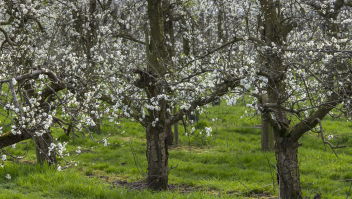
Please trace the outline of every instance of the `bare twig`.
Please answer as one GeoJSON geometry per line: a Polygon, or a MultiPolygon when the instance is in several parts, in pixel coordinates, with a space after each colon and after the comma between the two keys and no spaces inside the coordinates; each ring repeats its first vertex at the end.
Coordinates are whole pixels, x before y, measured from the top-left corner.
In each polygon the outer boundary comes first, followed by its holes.
{"type": "Polygon", "coordinates": [[[1,149],[1,152],[11,157],[11,159],[12,157],[14,161],[18,164],[19,164],[19,162],[17,158],[13,156],[5,150],[3,149],[1,149]]]}
{"type": "Polygon", "coordinates": [[[323,144],[324,142],[325,152],[326,150],[326,146],[325,144],[328,144],[338,159],[338,156],[334,150],[334,149],[339,148],[343,148],[347,147],[345,145],[343,146],[338,146],[338,145],[334,147],[330,142],[326,141],[325,141],[322,125],[321,120],[318,118],[317,118],[314,120],[312,121],[316,121],[318,122],[320,127],[320,131],[322,138],[323,144]]]}
{"type": "Polygon", "coordinates": [[[280,191],[280,182],[281,178],[280,180],[280,175],[278,171],[277,167],[274,163],[270,162],[270,163],[274,165],[277,171],[278,180],[279,190],[279,199],[281,194],[280,191]]]}
{"type": "Polygon", "coordinates": [[[171,168],[167,170],[169,171],[178,167],[179,164],[177,164],[177,165],[173,167],[172,165],[171,168]]]}
{"type": "Polygon", "coordinates": [[[270,162],[267,156],[265,156],[267,160],[271,175],[273,182],[273,189],[275,195],[275,180],[273,176],[271,167],[270,166],[270,162]]]}
{"type": "Polygon", "coordinates": [[[138,160],[133,148],[132,139],[129,143],[130,145],[134,160],[135,164],[135,165],[137,169],[141,175],[141,176],[146,177],[147,175],[143,170],[138,160]]]}
{"type": "MultiPolygon", "coordinates": [[[[241,184],[249,191],[253,194],[256,195],[256,194],[245,185],[235,176],[233,177],[241,184]]],[[[257,197],[260,198],[260,196],[257,197]]]]}

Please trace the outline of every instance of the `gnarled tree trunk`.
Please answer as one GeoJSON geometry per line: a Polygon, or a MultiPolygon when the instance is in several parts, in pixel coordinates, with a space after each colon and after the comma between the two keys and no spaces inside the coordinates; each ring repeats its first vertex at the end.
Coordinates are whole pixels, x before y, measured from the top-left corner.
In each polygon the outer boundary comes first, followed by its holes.
{"type": "Polygon", "coordinates": [[[298,160],[297,153],[298,155],[298,146],[299,146],[298,142],[292,143],[290,138],[280,138],[276,140],[275,147],[275,151],[277,163],[278,175],[278,181],[280,190],[279,194],[279,198],[286,199],[298,199],[302,198],[300,179],[298,160]]]}

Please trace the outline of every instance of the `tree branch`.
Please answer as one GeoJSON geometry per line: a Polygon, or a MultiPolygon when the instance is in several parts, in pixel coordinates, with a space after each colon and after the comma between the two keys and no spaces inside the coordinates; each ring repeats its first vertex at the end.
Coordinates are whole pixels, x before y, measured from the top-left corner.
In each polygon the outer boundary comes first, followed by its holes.
{"type": "MultiPolygon", "coordinates": [[[[143,121],[138,120],[141,118],[139,114],[137,114],[141,112],[139,111],[134,107],[130,106],[128,107],[131,108],[133,112],[133,114],[131,114],[133,118],[137,121],[143,126],[144,126],[147,124],[143,121]]],[[[111,105],[115,105],[117,103],[114,103],[111,97],[107,95],[102,95],[99,99],[111,105]]],[[[125,105],[130,105],[130,101],[132,101],[127,98],[129,97],[124,96],[123,103],[125,105]]]]}
{"type": "MultiPolygon", "coordinates": [[[[244,38],[242,38],[234,37],[232,40],[227,42],[223,44],[219,47],[207,52],[206,54],[199,56],[196,58],[186,63],[185,65],[188,65],[192,63],[197,60],[202,59],[218,51],[227,46],[240,41],[245,41],[244,38]]],[[[248,40],[250,40],[259,44],[263,46],[267,45],[264,42],[257,38],[253,37],[249,37],[248,40]]]]}
{"type": "Polygon", "coordinates": [[[5,22],[0,22],[0,26],[7,25],[11,24],[14,20],[15,18],[12,16],[10,16],[8,20],[5,22]]]}
{"type": "Polygon", "coordinates": [[[25,131],[20,134],[17,134],[15,135],[10,132],[8,132],[0,136],[0,149],[1,149],[8,146],[12,145],[24,140],[32,138],[32,136],[29,132],[25,131]]]}
{"type": "Polygon", "coordinates": [[[332,150],[335,154],[338,159],[338,156],[334,150],[334,149],[339,148],[344,148],[347,146],[338,146],[338,144],[335,148],[330,142],[326,141],[325,140],[323,130],[321,120],[318,118],[317,118],[314,120],[312,121],[316,121],[318,122],[320,127],[320,131],[322,138],[323,144],[324,142],[325,152],[326,150],[326,146],[325,144],[328,144],[332,150]]]}
{"type": "Polygon", "coordinates": [[[326,101],[327,105],[322,106],[310,116],[305,119],[294,126],[291,131],[291,137],[292,137],[291,141],[294,142],[298,141],[299,138],[306,132],[312,129],[319,123],[317,119],[321,120],[323,118],[337,105],[341,102],[337,100],[339,99],[337,94],[333,93],[329,99],[326,101]]]}
{"type": "Polygon", "coordinates": [[[4,34],[5,38],[5,39],[9,44],[13,46],[17,46],[17,44],[11,40],[8,34],[4,29],[0,27],[0,31],[4,34]]]}
{"type": "Polygon", "coordinates": [[[345,3],[346,6],[348,6],[352,7],[352,0],[346,0],[345,3]]]}
{"type": "MultiPolygon", "coordinates": [[[[18,81],[22,81],[26,79],[32,78],[40,74],[44,74],[48,75],[48,77],[56,82],[62,83],[61,82],[53,72],[47,69],[43,68],[43,69],[36,70],[31,73],[29,73],[19,76],[15,77],[15,80],[18,81]]],[[[6,80],[1,80],[0,83],[3,83],[12,81],[12,79],[4,79],[6,80]]]]}
{"type": "Polygon", "coordinates": [[[128,39],[128,40],[136,42],[141,44],[146,45],[146,43],[137,39],[136,39],[130,35],[125,33],[119,33],[121,34],[117,34],[112,37],[120,38],[119,37],[121,38],[128,39]]]}
{"type": "Polygon", "coordinates": [[[176,113],[166,120],[167,125],[171,126],[172,125],[181,120],[186,113],[187,112],[193,111],[197,106],[202,106],[207,104],[213,101],[218,97],[223,95],[227,93],[229,88],[231,88],[231,89],[237,86],[237,82],[242,78],[235,77],[233,78],[232,78],[220,85],[219,85],[218,89],[206,97],[200,97],[195,100],[192,103],[191,101],[191,106],[188,110],[182,109],[181,109],[176,113]]]}
{"type": "Polygon", "coordinates": [[[169,11],[174,8],[174,6],[178,3],[171,3],[167,8],[163,9],[163,11],[164,13],[169,11]]]}

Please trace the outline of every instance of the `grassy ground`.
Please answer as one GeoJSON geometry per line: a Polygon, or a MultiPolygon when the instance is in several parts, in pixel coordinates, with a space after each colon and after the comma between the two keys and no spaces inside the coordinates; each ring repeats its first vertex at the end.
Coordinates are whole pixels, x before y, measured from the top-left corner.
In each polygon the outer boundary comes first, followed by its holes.
{"type": "MultiPolygon", "coordinates": [[[[202,114],[198,126],[207,126],[213,129],[212,138],[198,139],[186,136],[183,128],[180,124],[180,145],[171,148],[169,152],[169,167],[177,167],[170,171],[169,184],[181,185],[179,191],[153,193],[145,190],[139,191],[119,186],[113,187],[113,182],[120,182],[125,180],[129,183],[134,182],[144,182],[147,165],[145,150],[146,146],[144,129],[138,124],[133,122],[122,122],[119,128],[104,125],[102,135],[96,135],[97,140],[112,132],[108,141],[111,146],[105,146],[94,142],[88,137],[77,134],[83,138],[69,139],[62,131],[54,130],[54,136],[61,142],[65,141],[69,143],[66,148],[70,155],[64,158],[69,161],[76,160],[69,167],[59,172],[55,168],[35,166],[35,155],[33,143],[29,145],[29,152],[19,165],[7,160],[4,168],[0,168],[0,198],[242,198],[253,197],[259,193],[278,197],[278,189],[276,185],[275,155],[271,152],[264,153],[260,151],[260,129],[253,127],[260,124],[260,118],[245,112],[245,107],[241,103],[233,107],[228,107],[223,103],[219,106],[207,108],[207,115],[202,114]],[[75,151],[79,145],[82,153],[76,155],[75,151]],[[4,177],[8,174],[12,175],[10,181],[4,177]],[[182,193],[187,186],[186,193],[182,193]]],[[[332,143],[336,145],[339,141],[346,143],[347,148],[336,150],[339,158],[336,157],[329,147],[324,152],[324,146],[320,138],[315,133],[308,133],[301,138],[303,146],[299,148],[299,159],[302,187],[304,195],[311,197],[318,193],[322,193],[323,198],[346,198],[350,183],[343,180],[352,179],[351,165],[352,159],[352,150],[350,141],[351,123],[343,119],[335,119],[328,117],[322,121],[326,137],[333,134],[332,143]]],[[[21,156],[28,147],[29,141],[24,144],[17,144],[16,149],[7,150],[16,156],[21,156]]],[[[66,164],[64,160],[60,159],[60,166],[64,168],[66,164]]]]}

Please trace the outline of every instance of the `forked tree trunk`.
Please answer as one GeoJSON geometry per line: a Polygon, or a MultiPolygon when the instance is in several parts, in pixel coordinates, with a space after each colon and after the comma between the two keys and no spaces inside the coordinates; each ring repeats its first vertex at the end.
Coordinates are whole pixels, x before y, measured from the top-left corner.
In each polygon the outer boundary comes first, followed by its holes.
{"type": "Polygon", "coordinates": [[[50,154],[49,156],[49,148],[51,144],[53,141],[52,135],[49,133],[45,133],[41,136],[35,136],[33,139],[35,143],[36,147],[36,151],[37,161],[39,164],[49,163],[47,164],[50,165],[56,164],[56,156],[53,150],[50,154]]]}
{"type": "Polygon", "coordinates": [[[278,173],[279,189],[280,189],[279,194],[279,198],[286,199],[301,199],[302,197],[300,179],[298,160],[297,154],[298,152],[298,142],[292,143],[290,138],[280,138],[276,140],[275,147],[275,152],[276,156],[278,173]]]}
{"type": "Polygon", "coordinates": [[[153,127],[150,125],[148,125],[146,131],[147,131],[146,135],[147,139],[147,149],[148,171],[148,176],[147,180],[148,188],[154,190],[166,190],[168,186],[168,147],[166,141],[167,137],[166,128],[160,128],[160,126],[153,127]]]}

